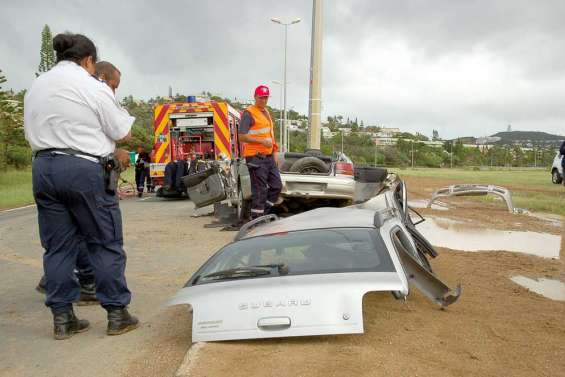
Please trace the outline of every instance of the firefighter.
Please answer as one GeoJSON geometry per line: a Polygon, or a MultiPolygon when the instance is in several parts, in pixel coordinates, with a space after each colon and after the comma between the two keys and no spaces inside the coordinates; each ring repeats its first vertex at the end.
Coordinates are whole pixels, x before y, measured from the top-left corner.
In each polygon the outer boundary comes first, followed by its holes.
{"type": "Polygon", "coordinates": [[[136,184],[138,192],[138,197],[142,197],[144,190],[145,183],[147,182],[147,187],[148,193],[151,189],[150,176],[150,163],[151,161],[149,153],[146,152],[143,146],[139,145],[137,149],[137,158],[135,164],[135,176],[136,184]]]}
{"type": "Polygon", "coordinates": [[[54,339],[66,339],[77,333],[88,330],[89,322],[76,317],[72,304],[80,297],[80,288],[74,274],[81,242],[85,242],[95,278],[97,297],[106,311],[108,320],[107,335],[118,335],[138,327],[138,320],[126,310],[131,298],[124,274],[126,257],[123,247],[122,223],[118,197],[116,193],[117,178],[116,171],[129,165],[129,154],[123,150],[115,150],[116,142],[131,137],[131,128],[135,120],[119,104],[112,90],[105,84],[93,78],[98,53],[93,42],[83,35],[66,33],[57,35],[53,40],[57,63],[53,68],[36,79],[24,98],[24,131],[34,155],[32,173],[33,192],[37,208],[40,239],[44,249],[43,262],[46,278],[46,303],[53,315],[54,339]]]}
{"type": "Polygon", "coordinates": [[[254,219],[270,212],[277,201],[282,187],[280,175],[277,165],[278,159],[277,155],[278,147],[275,139],[273,122],[266,107],[269,97],[269,87],[260,84],[255,90],[254,96],[255,104],[247,108],[243,113],[239,128],[239,139],[243,147],[243,153],[250,173],[252,194],[251,218],[254,219]]]}

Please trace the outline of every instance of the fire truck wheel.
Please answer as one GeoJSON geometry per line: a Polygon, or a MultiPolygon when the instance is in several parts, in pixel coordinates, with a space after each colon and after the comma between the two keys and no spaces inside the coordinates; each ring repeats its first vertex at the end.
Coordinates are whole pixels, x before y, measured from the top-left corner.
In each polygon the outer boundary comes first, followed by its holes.
{"type": "Polygon", "coordinates": [[[329,167],[323,161],[318,158],[310,156],[312,157],[305,157],[298,160],[294,163],[290,169],[290,172],[295,172],[304,174],[315,173],[326,173],[329,171],[329,167]]]}

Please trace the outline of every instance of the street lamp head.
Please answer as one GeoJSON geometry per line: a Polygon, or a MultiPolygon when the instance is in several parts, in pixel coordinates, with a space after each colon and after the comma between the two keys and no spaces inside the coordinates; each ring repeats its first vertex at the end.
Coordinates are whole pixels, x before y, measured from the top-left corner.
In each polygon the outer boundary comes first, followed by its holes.
{"type": "Polygon", "coordinates": [[[302,20],[299,18],[296,19],[291,22],[291,24],[295,24],[300,22],[302,20]]]}
{"type": "Polygon", "coordinates": [[[271,21],[279,24],[282,24],[281,20],[277,18],[271,18],[271,21]]]}
{"type": "Polygon", "coordinates": [[[274,84],[281,85],[282,85],[282,82],[278,80],[274,80],[272,81],[274,84]]]}

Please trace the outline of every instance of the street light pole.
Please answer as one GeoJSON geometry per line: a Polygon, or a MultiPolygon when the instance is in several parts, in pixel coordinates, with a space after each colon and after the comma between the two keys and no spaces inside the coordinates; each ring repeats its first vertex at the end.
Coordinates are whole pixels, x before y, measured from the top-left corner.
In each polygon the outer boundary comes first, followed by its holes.
{"type": "Polygon", "coordinates": [[[283,114],[282,116],[283,110],[283,86],[281,82],[277,80],[275,80],[271,81],[275,84],[280,85],[280,96],[279,103],[280,101],[279,110],[279,130],[280,138],[279,140],[282,146],[282,150],[284,151],[283,136],[283,114]]]}
{"type": "MultiPolygon", "coordinates": [[[[287,34],[288,26],[300,22],[300,17],[290,22],[284,23],[280,19],[276,18],[271,18],[271,21],[278,24],[284,26],[284,54],[283,77],[283,82],[282,84],[284,92],[283,107],[283,128],[287,129],[287,113],[286,109],[287,103],[287,34]]],[[[286,152],[287,140],[287,133],[283,131],[282,133],[283,137],[281,141],[283,150],[283,152],[286,152]]]]}
{"type": "Polygon", "coordinates": [[[450,156],[450,167],[452,170],[453,166],[453,139],[450,144],[451,148],[449,149],[451,149],[450,156]]]}
{"type": "Polygon", "coordinates": [[[412,159],[411,157],[412,163],[411,161],[412,169],[414,169],[414,142],[412,139],[411,144],[411,151],[412,159]]]}

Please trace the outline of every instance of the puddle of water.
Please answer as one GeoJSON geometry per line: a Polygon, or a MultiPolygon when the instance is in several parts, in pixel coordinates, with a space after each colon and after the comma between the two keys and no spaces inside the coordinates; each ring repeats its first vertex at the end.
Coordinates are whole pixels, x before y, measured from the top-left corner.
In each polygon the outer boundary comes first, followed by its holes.
{"type": "Polygon", "coordinates": [[[528,212],[527,215],[528,215],[535,218],[543,220],[547,222],[552,226],[559,227],[561,227],[562,223],[562,219],[561,216],[557,215],[548,214],[542,213],[528,212]]]}
{"type": "Polygon", "coordinates": [[[542,257],[558,259],[561,245],[561,236],[527,231],[504,231],[485,228],[480,228],[466,222],[441,218],[427,218],[425,222],[418,225],[418,229],[427,239],[434,246],[450,248],[450,249],[474,252],[475,251],[491,251],[495,250],[524,253],[542,257]]]}
{"type": "Polygon", "coordinates": [[[565,301],[565,283],[558,280],[552,279],[543,278],[533,279],[527,277],[521,276],[515,276],[510,279],[514,282],[526,288],[531,291],[553,300],[561,301],[565,301]]]}
{"type": "MultiPolygon", "coordinates": [[[[427,208],[427,206],[429,201],[425,199],[420,199],[416,200],[412,200],[408,201],[408,205],[411,207],[416,208],[427,208]]],[[[446,203],[438,202],[434,202],[431,207],[431,209],[445,211],[449,210],[449,208],[446,203]]]]}

